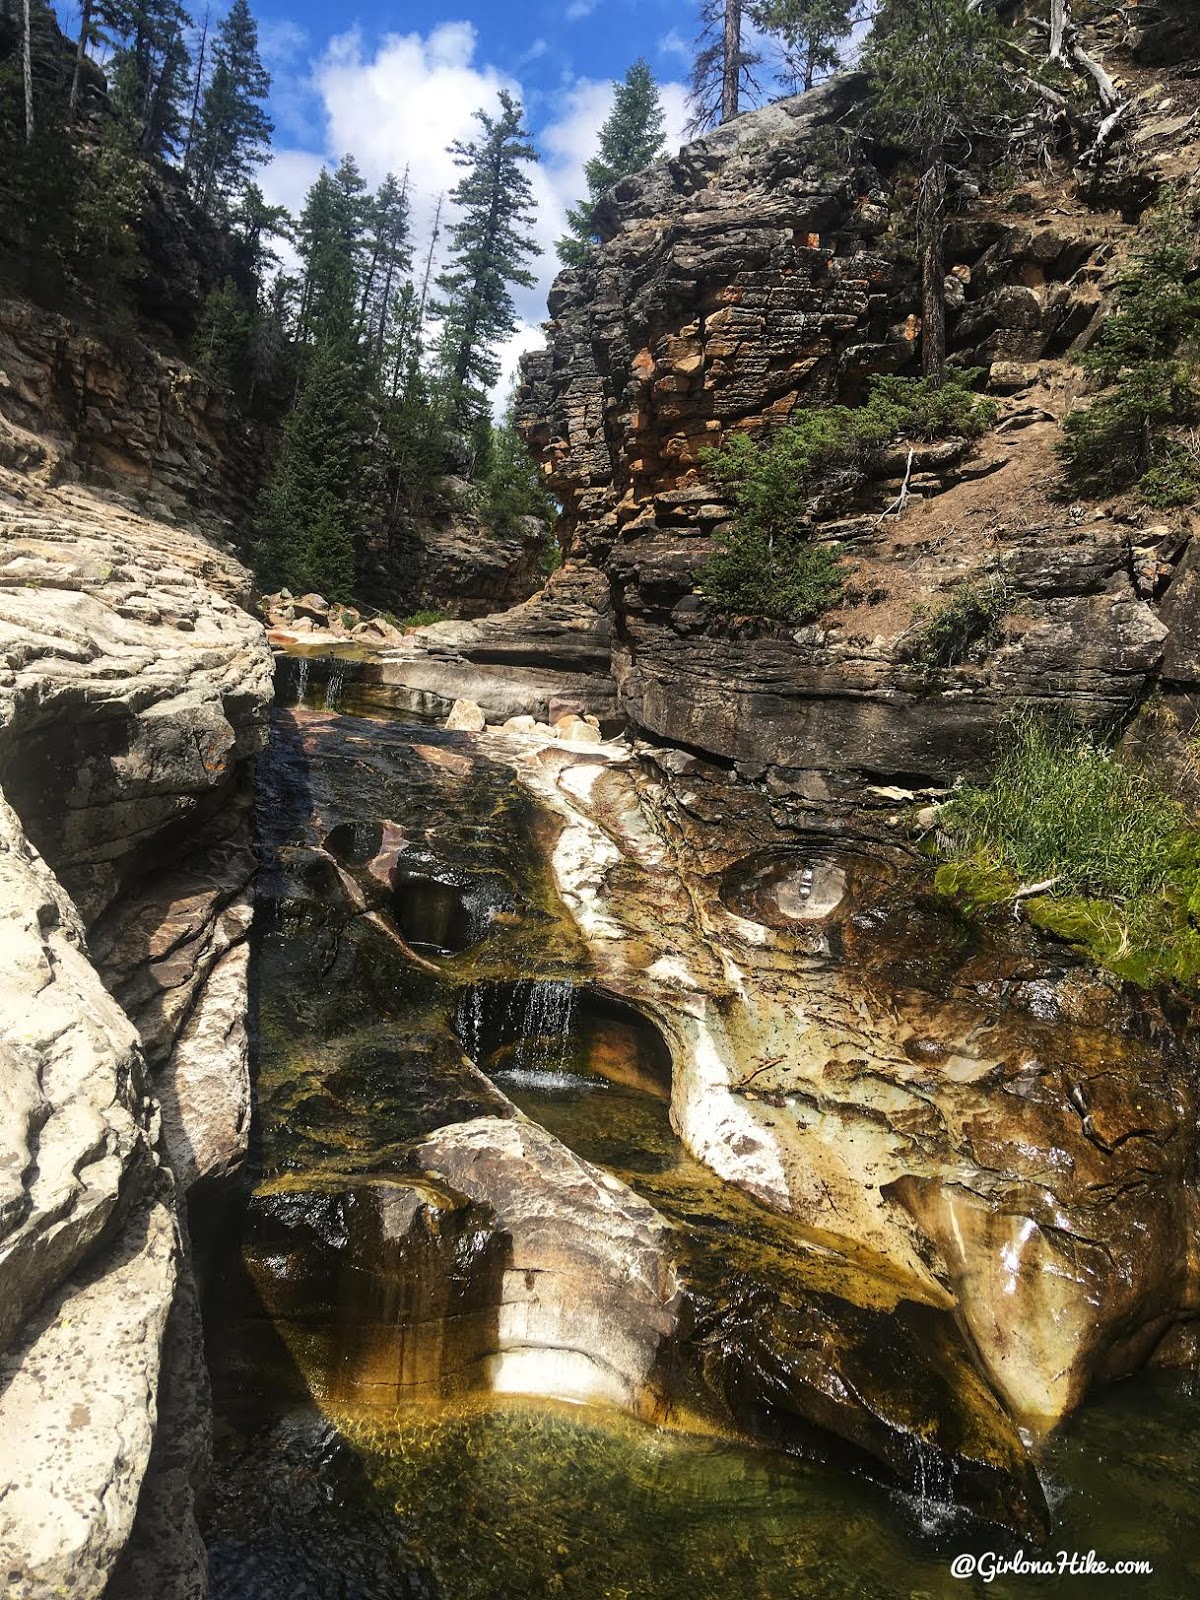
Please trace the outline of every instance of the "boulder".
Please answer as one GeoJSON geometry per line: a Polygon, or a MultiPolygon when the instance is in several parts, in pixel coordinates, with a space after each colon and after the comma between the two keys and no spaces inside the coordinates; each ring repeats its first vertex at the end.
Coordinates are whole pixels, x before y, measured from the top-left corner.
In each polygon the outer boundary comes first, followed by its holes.
{"type": "Polygon", "coordinates": [[[454,702],[444,726],[449,730],[462,731],[475,733],[483,731],[486,725],[485,713],[474,701],[459,699],[454,702]]]}

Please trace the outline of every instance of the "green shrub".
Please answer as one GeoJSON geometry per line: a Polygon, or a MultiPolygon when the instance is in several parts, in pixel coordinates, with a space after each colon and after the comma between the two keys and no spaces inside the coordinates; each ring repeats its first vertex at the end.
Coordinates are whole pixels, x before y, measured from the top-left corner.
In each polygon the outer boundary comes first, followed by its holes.
{"type": "Polygon", "coordinates": [[[935,669],[980,659],[997,646],[1002,635],[1002,624],[1012,602],[1004,578],[993,576],[956,585],[941,599],[923,609],[908,648],[909,659],[922,668],[935,669]]]}
{"type": "Polygon", "coordinates": [[[1146,504],[1157,509],[1185,506],[1200,500],[1200,438],[1194,435],[1187,441],[1170,441],[1159,451],[1156,463],[1140,478],[1139,491],[1146,504]]]}
{"type": "Polygon", "coordinates": [[[1195,451],[1177,439],[1175,430],[1200,416],[1200,281],[1188,281],[1198,248],[1196,222],[1171,202],[1153,216],[1146,238],[1118,279],[1116,305],[1094,346],[1083,357],[1084,366],[1112,386],[1109,392],[1067,417],[1059,450],[1071,489],[1105,493],[1137,485],[1149,504],[1159,506],[1186,504],[1200,493],[1200,464],[1195,451]]]}
{"type": "Polygon", "coordinates": [[[773,541],[756,530],[721,543],[702,571],[703,593],[723,609],[736,614],[771,617],[793,623],[808,622],[834,605],[842,594],[845,582],[837,554],[828,545],[804,543],[802,539],[781,536],[773,541]]]}
{"type": "Polygon", "coordinates": [[[437,610],[419,610],[396,621],[394,625],[403,630],[429,626],[449,619],[447,614],[437,610]]]}
{"type": "Polygon", "coordinates": [[[1026,719],[1017,725],[987,787],[960,790],[938,815],[944,854],[950,858],[934,880],[939,891],[977,908],[1015,894],[1018,885],[1048,885],[1025,905],[1031,922],[1085,948],[1097,962],[1141,984],[1172,979],[1194,986],[1200,976],[1200,834],[1185,810],[1146,770],[1129,765],[1081,730],[1026,719]],[[979,884],[994,886],[994,894],[980,893],[979,884]]]}
{"type": "Polygon", "coordinates": [[[901,439],[930,439],[947,435],[975,438],[993,424],[996,414],[995,404],[970,392],[980,369],[948,374],[940,389],[919,378],[875,377],[867,403],[858,408],[834,406],[803,411],[760,444],[741,432],[701,456],[710,481],[733,501],[733,531],[718,539],[716,550],[700,574],[701,591],[724,610],[797,622],[811,619],[837,601],[845,585],[836,554],[826,546],[809,544],[808,537],[822,495],[840,491],[848,495],[861,487],[886,446],[901,439]]]}

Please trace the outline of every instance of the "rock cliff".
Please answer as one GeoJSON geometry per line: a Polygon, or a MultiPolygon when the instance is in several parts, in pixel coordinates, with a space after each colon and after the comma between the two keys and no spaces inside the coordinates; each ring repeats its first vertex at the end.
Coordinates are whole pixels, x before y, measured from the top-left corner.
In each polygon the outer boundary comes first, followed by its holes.
{"type": "Polygon", "coordinates": [[[0,1126],[0,1364],[0,1452],[14,1470],[0,1497],[0,1552],[12,1596],[128,1594],[192,1595],[204,1592],[203,1555],[191,1516],[191,1487],[205,1448],[204,1382],[184,1202],[187,1189],[235,1169],[248,1139],[249,1090],[245,1014],[251,860],[241,792],[247,761],[260,747],[271,690],[271,660],[260,626],[240,607],[249,600],[248,576],[233,558],[194,533],[73,483],[53,447],[0,422],[0,867],[10,914],[2,949],[4,1085],[0,1126]]]}
{"type": "Polygon", "coordinates": [[[714,755],[804,801],[828,804],[878,778],[939,784],[983,770],[1005,711],[1018,701],[1071,706],[1082,718],[1112,723],[1159,681],[1168,695],[1193,692],[1190,515],[1153,518],[1117,503],[1064,504],[1053,449],[1059,421],[1084,385],[1076,359],[1101,324],[1114,272],[1156,187],[1195,179],[1194,81],[1183,73],[1124,60],[1136,121],[1121,181],[1101,193],[1069,176],[1041,177],[976,203],[952,224],[947,278],[952,361],[987,368],[1001,423],[977,452],[955,444],[895,454],[859,511],[830,520],[820,533],[843,548],[851,577],[841,606],[804,628],[724,615],[699,592],[698,573],[731,512],[706,479],[700,454],[736,430],[757,432],[814,405],[861,400],[870,374],[914,369],[919,303],[892,158],[855,135],[860,84],[851,77],[742,118],[613,189],[599,222],[605,239],[587,266],[561,274],[551,295],[548,350],[526,357],[517,420],[563,506],[569,556],[605,578],[602,616],[576,605],[574,638],[593,621],[596,641],[607,641],[623,708],[650,735],[714,755]],[[1011,599],[1002,640],[985,661],[920,671],[907,653],[914,621],[962,582],[998,571],[1011,599]],[[882,516],[910,466],[912,499],[902,515],[882,516]]]}

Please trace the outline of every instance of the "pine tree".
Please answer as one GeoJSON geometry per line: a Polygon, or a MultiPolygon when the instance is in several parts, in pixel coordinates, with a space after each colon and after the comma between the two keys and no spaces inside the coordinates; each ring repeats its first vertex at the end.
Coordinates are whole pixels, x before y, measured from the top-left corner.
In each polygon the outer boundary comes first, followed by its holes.
{"type": "Polygon", "coordinates": [[[285,421],[279,453],[262,498],[258,528],[264,544],[261,565],[269,581],[286,583],[296,591],[315,590],[331,601],[349,601],[353,595],[355,576],[353,517],[364,427],[360,372],[344,339],[329,338],[312,354],[295,406],[285,421]]]}
{"type": "Polygon", "coordinates": [[[101,0],[96,9],[95,39],[113,45],[113,58],[109,67],[110,95],[120,95],[120,112],[136,130],[137,147],[143,155],[156,160],[173,156],[182,135],[189,59],[183,31],[191,25],[187,12],[177,0],[101,0]]]}
{"type": "Polygon", "coordinates": [[[370,258],[363,285],[360,306],[360,322],[372,351],[376,370],[381,366],[396,294],[412,264],[407,169],[403,181],[388,173],[368,209],[370,258]]]}
{"type": "Polygon", "coordinates": [[[827,75],[841,63],[841,46],[851,33],[860,10],[859,0],[759,0],[751,8],[752,19],[761,31],[772,36],[779,42],[783,57],[781,74],[795,90],[807,92],[813,88],[818,78],[827,75]]]}
{"type": "Polygon", "coordinates": [[[532,186],[525,166],[537,159],[520,104],[502,89],[498,118],[480,110],[475,113],[482,135],[468,142],[456,141],[450,148],[456,164],[466,171],[450,197],[462,212],[450,229],[451,259],[437,283],[445,297],[436,310],[443,320],[442,359],[452,387],[454,406],[461,420],[482,407],[486,392],[494,386],[501,370],[495,347],[518,327],[511,287],[532,287],[535,280],[525,263],[538,253],[529,231],[533,218],[532,186]]]}
{"type": "Polygon", "coordinates": [[[727,122],[739,114],[743,95],[758,89],[753,70],[759,63],[759,56],[744,46],[743,0],[702,0],[700,11],[701,31],[697,39],[697,52],[693,65],[689,93],[692,115],[687,128],[690,133],[698,133],[719,123],[727,122]]]}
{"type": "Polygon", "coordinates": [[[918,180],[917,221],[921,255],[923,373],[934,383],[941,383],[946,364],[945,233],[949,196],[948,177],[952,162],[980,172],[1003,157],[1007,147],[1005,136],[1022,97],[1003,47],[1003,30],[994,18],[977,9],[971,0],[888,0],[878,14],[863,62],[870,76],[871,115],[881,137],[909,148],[916,159],[918,180]]]}
{"type": "Polygon", "coordinates": [[[303,344],[319,343],[328,329],[347,335],[354,324],[359,300],[359,281],[364,227],[363,182],[351,157],[345,157],[334,175],[323,169],[308,192],[296,229],[296,241],[303,267],[297,334],[303,344]]]}
{"type": "Polygon", "coordinates": [[[597,237],[594,220],[600,200],[619,178],[645,168],[661,154],[664,144],[664,113],[657,86],[647,63],[641,57],[627,72],[624,81],[615,85],[613,106],[600,131],[598,153],[584,166],[589,198],[567,212],[570,234],[557,242],[556,251],[561,261],[568,266],[582,265],[597,237]]]}
{"type": "Polygon", "coordinates": [[[137,100],[140,88],[135,57],[127,51],[118,63],[111,95],[114,113],[104,119],[99,144],[86,160],[77,212],[78,234],[77,272],[93,289],[100,304],[111,311],[121,313],[140,252],[135,226],[142,207],[145,184],[145,166],[139,155],[140,128],[130,108],[137,100]]]}
{"type": "Polygon", "coordinates": [[[270,91],[270,77],[259,58],[257,27],[246,0],[234,0],[230,10],[219,26],[213,52],[213,73],[204,94],[193,147],[192,166],[196,196],[203,205],[225,207],[261,161],[268,156],[273,126],[262,106],[270,91]]]}

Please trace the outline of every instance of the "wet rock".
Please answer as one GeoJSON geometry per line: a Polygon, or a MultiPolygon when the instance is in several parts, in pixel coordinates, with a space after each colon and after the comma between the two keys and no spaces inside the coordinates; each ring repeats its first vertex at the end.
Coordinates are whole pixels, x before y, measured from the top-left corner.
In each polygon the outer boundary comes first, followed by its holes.
{"type": "Polygon", "coordinates": [[[693,758],[657,761],[654,782],[626,758],[551,749],[519,774],[563,820],[551,856],[557,880],[607,987],[637,1004],[662,1027],[674,1059],[673,1121],[687,1147],[726,1180],[876,1260],[909,1284],[912,1299],[952,1308],[988,1381],[1021,1423],[1042,1430],[1072,1410],[1093,1383],[1137,1369],[1170,1325],[1192,1317],[1198,1287],[1187,1241],[1200,1205],[1190,1172],[1194,1094],[1190,1056],[1150,1001],[1071,977],[1016,924],[977,948],[954,917],[922,899],[921,872],[909,861],[827,838],[807,855],[741,853],[776,825],[767,798],[693,758]],[[802,916],[818,894],[821,918],[802,916]]]}
{"type": "Polygon", "coordinates": [[[678,1288],[668,1253],[668,1230],[662,1219],[619,1180],[579,1159],[539,1126],[522,1120],[481,1119],[441,1130],[416,1147],[414,1159],[475,1201],[488,1204],[510,1244],[501,1291],[496,1352],[488,1373],[494,1391],[611,1402],[635,1409],[648,1405],[647,1387],[662,1341],[674,1330],[678,1288]]]}

